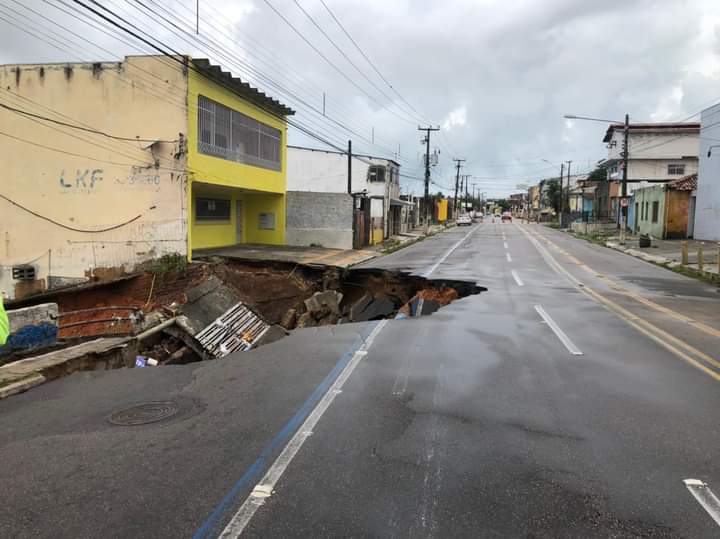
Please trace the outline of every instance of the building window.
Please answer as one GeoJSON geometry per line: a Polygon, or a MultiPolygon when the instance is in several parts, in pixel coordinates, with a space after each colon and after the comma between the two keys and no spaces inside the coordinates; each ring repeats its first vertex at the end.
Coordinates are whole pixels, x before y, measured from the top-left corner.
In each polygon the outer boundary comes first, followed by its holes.
{"type": "Polygon", "coordinates": [[[385,182],[385,167],[381,166],[370,166],[368,172],[368,182],[385,182]]]}
{"type": "Polygon", "coordinates": [[[667,174],[670,175],[684,175],[685,173],[685,165],[683,164],[668,164],[667,169],[667,174]]]}
{"type": "Polygon", "coordinates": [[[653,201],[652,206],[652,220],[653,224],[658,222],[659,210],[659,201],[653,201]]]}
{"type": "Polygon", "coordinates": [[[198,147],[199,152],[208,155],[272,170],[281,171],[281,150],[282,132],[261,122],[200,95],[198,99],[198,130],[199,134],[198,147]]]}
{"type": "Polygon", "coordinates": [[[225,199],[203,198],[195,198],[195,205],[196,211],[195,213],[196,221],[231,221],[231,207],[230,200],[225,199]]]}

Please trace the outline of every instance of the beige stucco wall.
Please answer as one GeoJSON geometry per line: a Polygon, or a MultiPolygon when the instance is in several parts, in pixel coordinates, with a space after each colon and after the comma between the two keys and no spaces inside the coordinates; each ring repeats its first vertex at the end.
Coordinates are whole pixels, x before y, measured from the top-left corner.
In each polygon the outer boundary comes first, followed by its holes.
{"type": "Polygon", "coordinates": [[[23,116],[0,108],[0,156],[3,166],[0,197],[0,291],[14,298],[17,284],[11,278],[12,265],[32,262],[40,279],[35,288],[46,287],[49,274],[55,282],[86,278],[104,268],[123,267],[127,270],[139,262],[169,253],[187,254],[186,189],[184,145],[178,141],[187,131],[187,79],[181,66],[168,59],[153,57],[130,57],[121,63],[0,66],[0,101],[14,107],[72,124],[81,124],[115,136],[166,141],[147,149],[142,142],[119,140],[23,116]],[[114,231],[93,232],[117,226],[114,231]]]}

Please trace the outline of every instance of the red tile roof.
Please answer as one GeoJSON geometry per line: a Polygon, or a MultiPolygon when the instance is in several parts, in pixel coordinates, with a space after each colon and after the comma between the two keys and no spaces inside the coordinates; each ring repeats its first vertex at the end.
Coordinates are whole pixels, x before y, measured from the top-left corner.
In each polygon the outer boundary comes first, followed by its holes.
{"type": "Polygon", "coordinates": [[[686,176],[680,179],[668,183],[669,188],[676,190],[683,191],[692,191],[697,189],[697,173],[686,176]]]}

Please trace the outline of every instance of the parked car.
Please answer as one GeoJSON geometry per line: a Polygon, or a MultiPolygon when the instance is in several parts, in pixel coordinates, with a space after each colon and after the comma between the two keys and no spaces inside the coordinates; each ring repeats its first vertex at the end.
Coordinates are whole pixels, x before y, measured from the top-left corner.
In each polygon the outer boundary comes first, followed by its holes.
{"type": "Polygon", "coordinates": [[[512,222],[512,214],[509,212],[504,212],[501,218],[502,222],[512,222]]]}
{"type": "Polygon", "coordinates": [[[470,216],[466,214],[465,214],[458,216],[456,220],[456,225],[459,226],[468,226],[472,225],[472,220],[470,216]]]}

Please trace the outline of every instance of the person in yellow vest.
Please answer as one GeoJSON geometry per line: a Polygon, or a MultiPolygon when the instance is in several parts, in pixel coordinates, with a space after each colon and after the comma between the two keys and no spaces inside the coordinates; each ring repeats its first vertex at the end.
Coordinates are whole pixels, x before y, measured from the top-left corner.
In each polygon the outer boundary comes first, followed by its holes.
{"type": "Polygon", "coordinates": [[[5,344],[9,335],[9,323],[8,318],[3,305],[4,302],[2,294],[0,294],[0,346],[5,344]]]}

